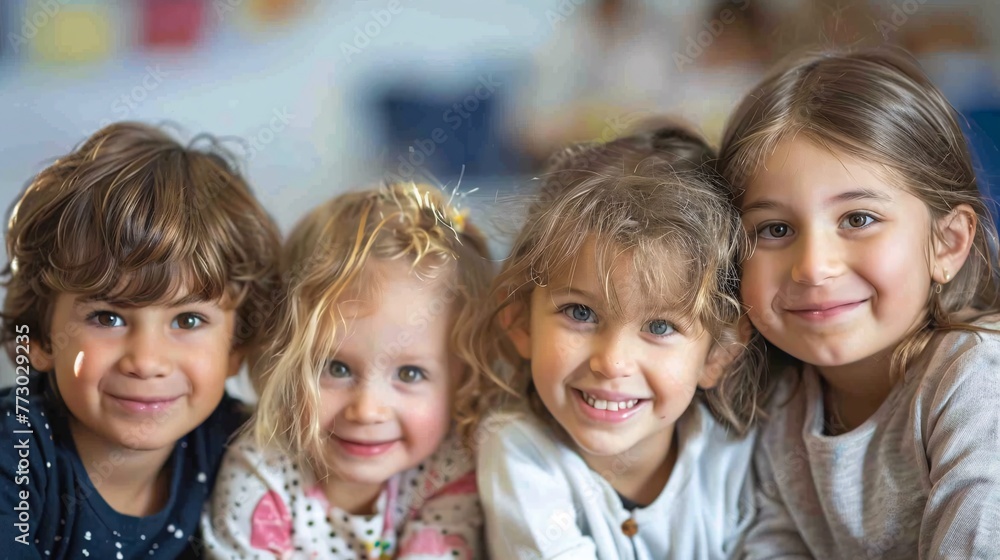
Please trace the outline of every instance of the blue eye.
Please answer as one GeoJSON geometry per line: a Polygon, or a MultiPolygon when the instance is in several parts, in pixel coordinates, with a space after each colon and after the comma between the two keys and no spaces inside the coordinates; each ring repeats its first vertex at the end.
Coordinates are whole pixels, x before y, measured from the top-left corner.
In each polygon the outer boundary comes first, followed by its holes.
{"type": "Polygon", "coordinates": [[[758,236],[767,239],[780,239],[785,237],[791,232],[790,227],[786,224],[777,222],[773,223],[765,224],[759,227],[757,231],[758,236]]]}
{"type": "Polygon", "coordinates": [[[192,313],[184,313],[177,316],[172,323],[171,327],[187,330],[194,329],[201,325],[205,322],[204,318],[192,313]]]}
{"type": "Polygon", "coordinates": [[[326,365],[325,369],[325,373],[331,377],[339,379],[347,378],[351,376],[351,372],[348,366],[342,362],[335,360],[329,360],[326,365]]]}
{"type": "Polygon", "coordinates": [[[675,327],[665,320],[653,320],[646,324],[646,330],[652,334],[658,336],[665,336],[671,334],[676,331],[675,327]]]}
{"type": "Polygon", "coordinates": [[[114,312],[99,310],[91,313],[87,316],[87,320],[96,322],[100,327],[119,327],[124,325],[124,321],[122,317],[114,312]]]}
{"type": "Polygon", "coordinates": [[[399,380],[404,383],[411,384],[426,379],[426,374],[421,368],[414,366],[403,366],[398,371],[397,375],[399,380]]]}
{"type": "Polygon", "coordinates": [[[859,213],[853,213],[849,215],[841,222],[840,227],[846,229],[861,229],[869,226],[877,221],[872,215],[865,213],[857,212],[859,213]]]}
{"type": "Polygon", "coordinates": [[[596,318],[594,312],[589,307],[579,304],[571,304],[564,307],[561,311],[563,314],[575,321],[582,322],[596,322],[596,318]]]}

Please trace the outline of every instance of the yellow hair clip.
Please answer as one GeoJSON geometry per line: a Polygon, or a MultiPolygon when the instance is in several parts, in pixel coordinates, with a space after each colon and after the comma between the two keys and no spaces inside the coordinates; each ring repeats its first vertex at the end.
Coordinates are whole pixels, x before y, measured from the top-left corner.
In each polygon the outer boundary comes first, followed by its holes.
{"type": "Polygon", "coordinates": [[[452,226],[455,231],[460,234],[464,232],[465,227],[468,215],[469,214],[468,209],[462,209],[454,212],[451,220],[452,226]]]}

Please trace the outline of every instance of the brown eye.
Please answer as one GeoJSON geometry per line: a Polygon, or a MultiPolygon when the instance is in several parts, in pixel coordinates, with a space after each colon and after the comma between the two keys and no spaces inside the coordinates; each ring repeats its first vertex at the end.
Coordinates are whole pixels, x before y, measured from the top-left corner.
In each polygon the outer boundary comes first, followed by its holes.
{"type": "Polygon", "coordinates": [[[113,327],[120,326],[123,321],[121,317],[115,313],[104,311],[100,311],[95,313],[94,317],[98,324],[104,327],[113,327]]]}
{"type": "Polygon", "coordinates": [[[870,225],[876,221],[875,218],[868,214],[860,213],[856,213],[848,216],[842,223],[842,227],[852,229],[858,229],[866,227],[870,225]]]}
{"type": "Polygon", "coordinates": [[[184,313],[175,318],[173,325],[176,328],[187,330],[194,329],[201,325],[205,320],[197,315],[190,313],[184,313]]]}
{"type": "Polygon", "coordinates": [[[425,373],[421,368],[414,366],[403,366],[398,371],[398,377],[401,382],[409,384],[418,382],[426,377],[425,373]]]}

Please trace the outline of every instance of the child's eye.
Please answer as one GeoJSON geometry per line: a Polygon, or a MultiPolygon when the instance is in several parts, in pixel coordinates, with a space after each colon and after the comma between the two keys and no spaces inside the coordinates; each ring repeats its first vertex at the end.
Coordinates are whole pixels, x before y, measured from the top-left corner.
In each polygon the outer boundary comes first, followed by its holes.
{"type": "Polygon", "coordinates": [[[92,321],[103,327],[118,327],[124,325],[124,321],[121,316],[113,312],[100,310],[90,313],[87,317],[88,322],[92,321]]]}
{"type": "Polygon", "coordinates": [[[196,314],[190,313],[184,313],[177,316],[172,323],[172,328],[176,328],[188,330],[196,328],[205,322],[205,319],[196,314]]]}
{"type": "Polygon", "coordinates": [[[874,216],[870,215],[870,214],[858,212],[859,213],[853,213],[849,215],[841,222],[840,227],[846,229],[861,229],[869,226],[877,221],[874,216]]]}
{"type": "Polygon", "coordinates": [[[596,318],[594,312],[589,307],[579,304],[570,304],[561,309],[562,313],[575,321],[582,322],[596,322],[596,318]]]}
{"type": "Polygon", "coordinates": [[[757,232],[758,236],[767,239],[780,239],[786,237],[791,231],[789,225],[782,223],[769,223],[758,227],[757,232]]]}
{"type": "Polygon", "coordinates": [[[397,375],[400,381],[404,383],[414,383],[426,379],[426,374],[421,368],[414,366],[403,366],[398,371],[397,375]]]}
{"type": "Polygon", "coordinates": [[[658,336],[665,336],[674,333],[676,330],[674,326],[665,320],[653,320],[646,324],[646,330],[652,334],[658,336]]]}
{"type": "Polygon", "coordinates": [[[326,365],[325,372],[333,378],[341,379],[350,377],[351,373],[349,367],[342,362],[335,360],[329,360],[326,365]]]}

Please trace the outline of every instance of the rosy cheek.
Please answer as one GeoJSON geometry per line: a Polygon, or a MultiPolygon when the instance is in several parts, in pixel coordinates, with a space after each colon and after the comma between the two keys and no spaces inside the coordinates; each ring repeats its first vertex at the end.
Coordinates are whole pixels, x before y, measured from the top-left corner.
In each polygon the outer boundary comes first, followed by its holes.
{"type": "Polygon", "coordinates": [[[408,432],[413,439],[414,443],[423,448],[436,448],[446,434],[450,426],[450,418],[449,403],[445,398],[439,399],[427,399],[427,406],[409,412],[403,419],[408,432]]]}

